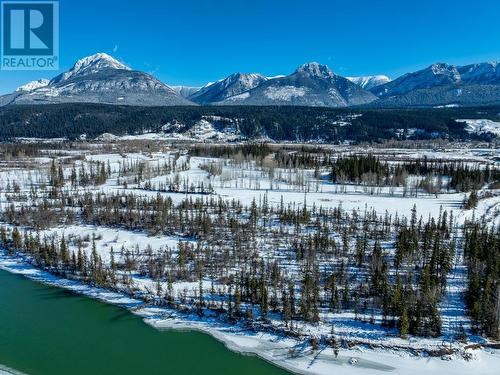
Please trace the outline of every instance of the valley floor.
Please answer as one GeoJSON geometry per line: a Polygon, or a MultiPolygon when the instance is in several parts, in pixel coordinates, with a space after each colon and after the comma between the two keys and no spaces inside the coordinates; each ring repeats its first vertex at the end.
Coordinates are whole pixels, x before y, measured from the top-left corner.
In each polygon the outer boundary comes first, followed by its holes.
{"type": "MultiPolygon", "coordinates": [[[[67,204],[65,215],[77,217],[68,223],[56,223],[36,229],[5,218],[2,224],[10,231],[18,227],[22,234],[66,240],[70,255],[81,251],[91,259],[95,251],[105,268],[118,264],[116,291],[84,284],[76,277],[69,279],[36,268],[33,256],[22,253],[9,254],[1,249],[0,268],[43,282],[61,287],[129,309],[144,318],[145,322],[159,329],[199,330],[215,337],[233,351],[255,355],[295,373],[318,375],[336,373],[350,375],[382,373],[409,375],[426,373],[432,375],[498,374],[500,351],[491,348],[492,341],[473,332],[463,299],[467,284],[467,273],[462,244],[463,238],[457,237],[458,246],[451,262],[451,270],[446,276],[446,288],[438,305],[441,322],[441,334],[435,338],[412,335],[402,339],[397,329],[385,327],[380,309],[358,311],[357,306],[334,311],[323,307],[319,311],[320,322],[293,321],[296,338],[282,333],[287,330],[282,314],[271,310],[266,323],[256,322],[253,328],[242,321],[228,323],[216,310],[223,310],[225,301],[232,298],[231,286],[227,287],[226,281],[247,266],[244,261],[234,261],[228,269],[215,268],[225,276],[208,272],[199,278],[191,277],[197,263],[188,255],[185,263],[193,267],[172,282],[166,277],[153,278],[146,269],[148,256],[165,256],[176,272],[185,265],[180,258],[182,244],[197,246],[197,238],[182,232],[156,233],[104,223],[109,217],[100,217],[102,223],[88,222],[80,206],[67,204]],[[338,355],[323,341],[334,332],[341,342],[338,355]],[[168,289],[179,309],[169,308],[158,301],[168,289]],[[130,253],[137,256],[137,269],[124,269],[130,253]],[[455,339],[461,326],[467,334],[467,345],[455,339]],[[201,289],[204,305],[202,313],[194,311],[201,289]],[[312,348],[310,338],[317,338],[320,346],[312,348]]],[[[444,190],[432,195],[417,187],[422,176],[407,176],[404,186],[373,187],[359,184],[332,183],[328,168],[317,171],[310,168],[281,168],[264,159],[259,165],[238,155],[229,160],[223,157],[189,156],[183,148],[170,146],[166,149],[144,152],[130,146],[95,144],[80,150],[45,150],[42,156],[3,162],[0,166],[0,209],[26,215],[24,209],[48,205],[57,200],[46,185],[50,179],[52,158],[63,161],[61,192],[82,199],[94,199],[97,211],[102,197],[119,196],[122,202],[128,197],[138,200],[170,199],[173,205],[181,206],[190,200],[215,198],[225,202],[240,202],[241,208],[228,204],[241,221],[251,221],[251,206],[264,206],[263,202],[276,211],[282,206],[314,212],[321,209],[333,212],[340,207],[347,217],[361,217],[373,212],[375,217],[409,217],[414,209],[423,220],[440,217],[443,211],[452,212],[456,228],[475,217],[494,227],[500,225],[500,189],[483,186],[478,192],[480,199],[475,209],[462,208],[469,194],[446,188],[447,180],[442,181],[444,190]],[[69,187],[73,165],[78,170],[104,167],[108,176],[102,184],[69,187]],[[178,169],[168,170],[162,167],[173,163],[178,169]]],[[[297,229],[292,225],[282,225],[271,213],[269,221],[258,227],[252,256],[268,263],[278,262],[282,273],[296,282],[295,291],[300,292],[299,278],[304,266],[292,250],[294,237],[313,234],[312,223],[297,229]]],[[[473,166],[498,168],[498,151],[489,149],[444,149],[438,150],[366,149],[338,147],[339,154],[374,154],[391,163],[430,156],[444,160],[457,160],[473,166]]],[[[353,253],[341,260],[350,281],[366,277],[370,257],[361,268],[352,263],[353,253]]],[[[391,232],[380,243],[388,264],[392,264],[395,253],[395,237],[391,232]]],[[[325,274],[338,267],[337,260],[319,258],[318,267],[325,274]]],[[[241,305],[257,317],[262,308],[243,301],[241,305]]],[[[327,237],[341,244],[342,235],[331,231],[327,237]]],[[[391,281],[395,279],[397,271],[391,266],[387,273],[391,281]]],[[[216,222],[217,206],[208,215],[216,222]]],[[[53,211],[61,214],[62,208],[54,202],[53,211]]],[[[320,292],[322,298],[327,299],[326,285],[320,292]]],[[[217,255],[230,258],[230,249],[217,255]]],[[[113,212],[115,216],[126,211],[128,207],[113,212]]],[[[354,250],[356,243],[352,240],[348,245],[354,250]]]]}

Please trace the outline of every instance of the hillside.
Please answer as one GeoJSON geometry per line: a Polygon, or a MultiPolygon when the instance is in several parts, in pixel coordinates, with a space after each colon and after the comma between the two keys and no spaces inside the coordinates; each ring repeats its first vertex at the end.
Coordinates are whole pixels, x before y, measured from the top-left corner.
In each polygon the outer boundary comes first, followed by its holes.
{"type": "Polygon", "coordinates": [[[466,131],[465,123],[455,121],[462,119],[487,119],[498,122],[500,107],[419,109],[407,110],[345,109],[302,107],[205,106],[201,107],[141,107],[91,104],[60,104],[41,106],[8,106],[0,109],[0,140],[6,140],[17,137],[62,138],[77,139],[83,134],[92,139],[106,132],[117,136],[132,135],[157,132],[171,134],[183,134],[204,120],[220,132],[229,132],[241,139],[267,139],[277,141],[313,142],[374,141],[389,139],[426,139],[439,138],[462,139],[492,139],[493,135],[489,133],[478,134],[466,131]]]}

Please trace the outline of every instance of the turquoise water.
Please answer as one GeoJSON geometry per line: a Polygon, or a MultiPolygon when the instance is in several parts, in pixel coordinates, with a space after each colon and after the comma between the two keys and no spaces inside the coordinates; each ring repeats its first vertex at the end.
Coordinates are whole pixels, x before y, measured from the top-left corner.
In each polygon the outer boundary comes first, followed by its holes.
{"type": "Polygon", "coordinates": [[[286,374],[288,373],[256,357],[242,355],[229,351],[225,346],[209,336],[198,332],[159,331],[147,325],[137,316],[124,309],[97,301],[84,296],[74,294],[66,290],[46,285],[0,270],[0,364],[31,375],[53,375],[162,374],[220,374],[257,375],[286,374]]]}

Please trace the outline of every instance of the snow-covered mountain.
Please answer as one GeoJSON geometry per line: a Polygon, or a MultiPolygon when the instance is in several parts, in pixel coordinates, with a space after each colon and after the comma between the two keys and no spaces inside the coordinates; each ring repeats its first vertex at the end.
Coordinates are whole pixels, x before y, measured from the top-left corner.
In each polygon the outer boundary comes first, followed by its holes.
{"type": "Polygon", "coordinates": [[[462,81],[468,83],[491,84],[500,84],[500,62],[486,62],[484,63],[479,63],[462,66],[457,68],[461,76],[462,81]]]}
{"type": "Polygon", "coordinates": [[[464,66],[456,66],[443,63],[436,63],[426,68],[412,73],[408,73],[390,82],[369,90],[381,99],[374,104],[378,106],[395,106],[399,107],[414,106],[469,105],[494,104],[500,103],[500,68],[497,62],[481,63],[464,66]]]}
{"type": "MultiPolygon", "coordinates": [[[[98,53],[78,60],[70,70],[55,77],[45,86],[40,86],[28,91],[19,91],[15,97],[11,97],[11,102],[5,104],[45,104],[74,102],[137,105],[192,105],[193,103],[185,99],[168,86],[149,74],[133,70],[105,53],[98,53]]],[[[28,87],[34,87],[30,83],[28,87]]]]}
{"type": "Polygon", "coordinates": [[[14,104],[91,103],[161,106],[178,105],[271,105],[289,105],[343,107],[361,105],[381,107],[446,106],[465,106],[491,104],[500,104],[500,64],[496,62],[487,62],[458,66],[442,63],[433,64],[426,68],[406,74],[391,81],[387,76],[381,75],[354,77],[342,77],[334,73],[328,66],[313,62],[302,65],[292,74],[285,76],[266,77],[260,74],[235,73],[228,77],[201,87],[178,86],[170,87],[149,74],[134,70],[106,53],[99,53],[77,60],[71,69],[50,80],[42,79],[25,84],[9,94],[0,96],[0,106],[14,104]]]}
{"type": "Polygon", "coordinates": [[[385,84],[391,81],[391,80],[388,76],[384,75],[375,75],[371,76],[350,77],[346,77],[347,79],[361,87],[366,90],[370,90],[374,88],[383,84],[385,84]]]}
{"type": "Polygon", "coordinates": [[[408,73],[392,81],[380,86],[378,86],[371,90],[375,94],[380,97],[386,97],[404,94],[417,89],[428,89],[436,86],[440,86],[448,84],[458,83],[461,79],[460,74],[455,66],[444,63],[436,63],[424,69],[412,73],[408,73]]]}
{"type": "Polygon", "coordinates": [[[369,103],[376,99],[374,95],[358,86],[347,79],[337,75],[327,66],[312,62],[300,66],[295,72],[287,76],[267,80],[253,89],[228,98],[216,104],[235,105],[290,105],[313,106],[342,107],[369,103]]]}
{"type": "Polygon", "coordinates": [[[209,104],[223,101],[228,98],[241,94],[258,86],[269,79],[259,74],[235,73],[224,79],[211,84],[209,84],[202,88],[200,90],[189,96],[190,100],[199,104],[209,104]]]}
{"type": "Polygon", "coordinates": [[[14,91],[19,92],[30,92],[37,89],[41,87],[44,87],[48,85],[50,81],[47,79],[40,79],[38,80],[32,81],[26,84],[19,87],[14,91]]]}

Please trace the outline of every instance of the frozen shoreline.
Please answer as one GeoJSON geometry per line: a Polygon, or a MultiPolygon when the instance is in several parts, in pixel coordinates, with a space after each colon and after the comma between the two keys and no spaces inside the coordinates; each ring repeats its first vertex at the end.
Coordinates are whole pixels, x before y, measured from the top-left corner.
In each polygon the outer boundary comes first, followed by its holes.
{"type": "Polygon", "coordinates": [[[24,373],[23,373],[0,364],[0,375],[28,375],[24,373]]]}
{"type": "MultiPolygon", "coordinates": [[[[473,373],[483,375],[496,374],[500,361],[500,350],[474,350],[475,359],[469,362],[456,355],[448,361],[437,358],[412,356],[408,351],[376,349],[370,349],[363,347],[355,347],[351,349],[342,349],[336,360],[331,348],[321,348],[316,352],[309,351],[303,344],[295,357],[289,356],[289,348],[298,347],[299,341],[266,333],[249,332],[238,325],[228,325],[209,317],[201,319],[191,316],[182,315],[174,310],[161,307],[145,307],[143,302],[115,292],[82,284],[76,281],[61,279],[46,272],[36,269],[19,258],[12,258],[0,253],[0,268],[9,272],[22,275],[36,281],[63,288],[115,305],[125,307],[135,314],[143,318],[146,323],[158,329],[193,330],[208,334],[223,343],[229,350],[248,355],[255,355],[277,366],[292,372],[303,374],[330,374],[335,371],[348,375],[383,373],[414,375],[423,373],[445,375],[456,375],[473,373]]],[[[0,365],[0,375],[20,374],[0,365]]]]}

